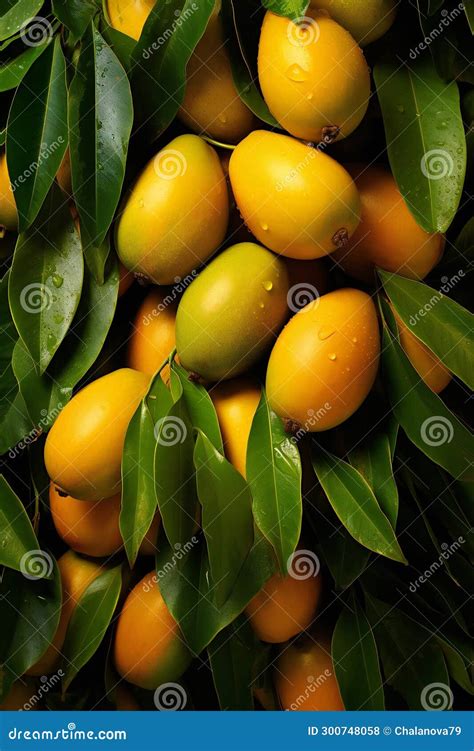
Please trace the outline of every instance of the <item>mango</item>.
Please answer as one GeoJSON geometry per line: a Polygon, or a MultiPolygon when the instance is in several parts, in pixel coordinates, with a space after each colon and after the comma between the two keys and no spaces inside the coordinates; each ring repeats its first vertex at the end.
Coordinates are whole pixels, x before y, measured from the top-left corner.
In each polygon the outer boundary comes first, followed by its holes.
{"type": "Polygon", "coordinates": [[[97,379],[78,392],[60,413],[48,435],[45,446],[45,463],[47,471],[54,484],[69,495],[80,500],[95,501],[113,496],[121,490],[121,458],[126,431],[131,418],[148,388],[150,376],[131,369],[122,368],[97,379]]]}
{"type": "Polygon", "coordinates": [[[39,695],[34,680],[26,678],[20,678],[12,684],[8,693],[0,704],[0,711],[37,710],[41,708],[41,691],[39,695]]]}
{"type": "Polygon", "coordinates": [[[246,477],[246,457],[248,440],[253,419],[261,397],[261,389],[257,382],[250,378],[236,378],[216,385],[211,389],[210,393],[218,418],[224,445],[225,454],[227,458],[242,475],[246,477]]]}
{"type": "Polygon", "coordinates": [[[216,4],[205,31],[189,60],[186,71],[186,86],[184,100],[177,115],[186,126],[199,133],[207,133],[211,138],[227,143],[236,143],[249,133],[256,120],[253,114],[239,97],[233,81],[231,66],[225,42],[221,18],[219,14],[221,5],[220,0],[216,4]]]}
{"type": "Polygon", "coordinates": [[[157,0],[107,0],[107,11],[110,23],[112,27],[138,41],[149,14],[157,0]]]}
{"type": "Polygon", "coordinates": [[[183,135],[174,139],[152,159],[142,172],[123,204],[116,226],[115,241],[118,256],[126,268],[157,284],[172,284],[183,278],[204,262],[219,246],[225,237],[229,213],[229,201],[225,178],[216,151],[202,139],[194,135],[183,135]]]}
{"type": "Polygon", "coordinates": [[[16,231],[18,226],[18,214],[11,184],[7,164],[6,155],[4,152],[0,154],[0,229],[3,227],[11,231],[16,231]]]}
{"type": "Polygon", "coordinates": [[[350,33],[328,16],[310,8],[299,23],[267,11],[261,30],[258,55],[258,76],[264,98],[272,114],[284,129],[294,136],[308,141],[329,143],[347,137],[359,125],[367,110],[370,93],[370,81],[369,70],[362,51],[350,33]]]}
{"type": "Polygon", "coordinates": [[[181,363],[195,378],[213,381],[232,378],[249,369],[269,347],[285,321],[287,313],[288,276],[283,262],[264,248],[254,243],[240,243],[227,249],[209,264],[185,292],[178,307],[176,322],[176,337],[177,351],[181,363]]]}
{"type": "Polygon", "coordinates": [[[70,160],[70,152],[69,147],[66,150],[56,175],[56,179],[61,189],[67,196],[72,197],[73,193],[72,186],[71,161],[70,160]]]}
{"type": "Polygon", "coordinates": [[[429,233],[417,224],[402,196],[391,173],[381,167],[373,166],[352,165],[348,167],[354,178],[361,198],[361,222],[345,247],[338,249],[331,258],[349,275],[363,282],[374,283],[374,268],[378,267],[412,279],[423,279],[440,260],[444,246],[444,236],[439,233],[429,233]]]}
{"type": "MultiPolygon", "coordinates": [[[[175,324],[178,299],[172,290],[153,289],[145,298],[136,315],[133,325],[133,333],[129,342],[127,364],[133,369],[153,375],[170,353],[175,345],[175,324]]],[[[162,371],[162,378],[166,383],[169,379],[169,369],[167,365],[162,371]]]]}
{"type": "Polygon", "coordinates": [[[409,360],[424,382],[434,393],[439,393],[444,390],[450,382],[452,378],[450,371],[444,365],[441,361],[404,323],[392,307],[399,333],[400,343],[409,360]]]}
{"type": "Polygon", "coordinates": [[[279,573],[275,573],[265,584],[259,593],[250,601],[245,610],[253,629],[260,640],[270,643],[283,643],[308,628],[315,616],[321,597],[321,579],[320,575],[303,578],[295,578],[290,574],[283,576],[279,573]]]}
{"type": "Polygon", "coordinates": [[[348,31],[359,45],[363,47],[383,36],[394,22],[398,3],[394,0],[313,0],[310,5],[315,9],[327,11],[331,17],[348,31]]]}
{"type": "Polygon", "coordinates": [[[119,674],[131,683],[145,689],[154,689],[166,682],[177,680],[191,662],[191,655],[185,643],[179,627],[167,607],[160,592],[157,576],[154,571],[145,576],[128,595],[118,619],[114,647],[115,664],[119,674]]]}
{"type": "Polygon", "coordinates": [[[357,410],[372,388],[378,369],[380,345],[376,309],[369,295],[359,290],[347,288],[329,293],[310,303],[299,311],[289,322],[278,338],[269,359],[266,381],[267,397],[274,411],[286,420],[289,429],[317,432],[332,428],[343,422],[357,410]]]}
{"type": "Polygon", "coordinates": [[[232,188],[239,210],[248,228],[259,241],[270,249],[287,257],[305,260],[314,259],[333,252],[339,246],[343,247],[356,229],[360,218],[360,202],[358,192],[351,177],[345,169],[333,159],[320,151],[287,136],[265,131],[254,131],[237,145],[230,160],[230,176],[232,188]]]}
{"type": "Polygon", "coordinates": [[[331,648],[329,640],[323,637],[317,642],[313,641],[293,644],[283,651],[278,659],[275,674],[276,687],[282,710],[299,711],[342,711],[344,707],[335,674],[331,654],[331,648]]]}

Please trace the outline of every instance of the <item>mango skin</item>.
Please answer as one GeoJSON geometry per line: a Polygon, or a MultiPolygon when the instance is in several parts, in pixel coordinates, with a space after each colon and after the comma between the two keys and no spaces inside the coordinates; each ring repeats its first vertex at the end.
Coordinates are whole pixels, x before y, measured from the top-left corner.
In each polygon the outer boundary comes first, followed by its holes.
{"type": "MultiPolygon", "coordinates": [[[[133,369],[153,375],[175,346],[175,325],[178,300],[172,297],[172,291],[153,289],[146,297],[137,312],[133,326],[133,333],[130,339],[128,348],[127,363],[133,369]]],[[[169,379],[169,366],[165,366],[161,373],[162,378],[166,383],[169,379]]]]}
{"type": "Polygon", "coordinates": [[[260,592],[250,601],[245,610],[253,629],[260,640],[269,643],[283,643],[308,628],[314,618],[321,596],[321,579],[319,575],[315,577],[311,576],[306,579],[295,579],[290,575],[282,576],[276,572],[265,584],[260,592]]]}
{"type": "Polygon", "coordinates": [[[58,559],[58,566],[60,573],[62,585],[62,606],[59,624],[53,641],[39,661],[27,671],[27,675],[38,676],[51,674],[57,667],[62,659],[61,650],[65,640],[68,626],[76,605],[89,585],[104,571],[104,567],[96,563],[80,557],[74,552],[70,550],[58,559]]]}
{"type": "Polygon", "coordinates": [[[6,157],[6,153],[0,153],[0,228],[4,226],[7,230],[16,231],[18,227],[18,214],[9,176],[6,157]]]}
{"type": "Polygon", "coordinates": [[[299,711],[340,711],[345,709],[340,693],[335,674],[331,656],[331,648],[328,640],[324,639],[317,643],[294,644],[283,651],[277,663],[277,669],[275,673],[275,683],[282,710],[299,711]]]}
{"type": "Polygon", "coordinates": [[[150,376],[124,367],[99,378],[78,392],[60,413],[48,435],[45,446],[45,463],[48,474],[55,485],[74,498],[91,501],[109,498],[120,491],[121,481],[121,462],[124,439],[129,422],[148,388],[150,376]]]}
{"type": "Polygon", "coordinates": [[[200,378],[209,381],[229,379],[249,369],[270,345],[275,336],[283,325],[287,316],[288,276],[283,262],[264,248],[254,243],[240,243],[229,248],[212,261],[209,265],[187,289],[179,304],[176,321],[176,339],[178,356],[183,367],[200,378]]]}
{"type": "Polygon", "coordinates": [[[246,473],[246,459],[248,440],[253,419],[261,397],[261,389],[257,382],[249,378],[241,377],[218,384],[211,389],[210,393],[219,421],[226,457],[241,474],[245,479],[246,473]]]}
{"type": "Polygon", "coordinates": [[[232,188],[239,210],[248,228],[259,241],[272,250],[287,257],[305,260],[314,259],[331,253],[354,233],[360,221],[360,202],[358,192],[352,179],[346,170],[329,156],[290,137],[265,131],[254,131],[238,144],[230,159],[230,176],[232,188]]]}
{"type": "Polygon", "coordinates": [[[362,51],[348,31],[326,15],[309,8],[302,23],[298,25],[282,16],[267,12],[262,25],[258,55],[258,74],[263,96],[272,114],[284,129],[297,138],[315,142],[330,142],[344,138],[354,131],[363,118],[367,109],[370,93],[370,81],[369,70],[362,51]]]}
{"type": "Polygon", "coordinates": [[[321,9],[327,11],[331,17],[348,31],[359,45],[363,47],[383,36],[394,22],[396,16],[397,4],[395,0],[313,0],[310,5],[315,9],[321,9]]]}
{"type": "Polygon", "coordinates": [[[378,267],[412,279],[423,279],[440,260],[444,247],[444,236],[439,233],[428,233],[416,223],[401,194],[392,175],[384,168],[356,165],[347,167],[354,176],[361,200],[361,222],[345,247],[335,251],[331,258],[349,275],[368,284],[374,283],[374,268],[378,267]]]}
{"type": "Polygon", "coordinates": [[[126,268],[145,277],[158,285],[172,284],[183,278],[204,262],[219,246],[225,237],[229,214],[229,200],[225,178],[216,152],[202,139],[195,135],[183,135],[174,139],[149,162],[126,198],[116,225],[115,242],[118,256],[126,268]]]}
{"type": "Polygon", "coordinates": [[[370,297],[362,291],[348,288],[332,292],[307,305],[292,318],[280,335],[271,353],[267,370],[266,386],[269,403],[277,414],[299,428],[313,433],[332,428],[342,423],[358,409],[372,388],[378,369],[380,346],[378,322],[375,307],[370,297]]]}
{"type": "Polygon", "coordinates": [[[450,371],[445,367],[440,359],[420,340],[416,336],[404,323],[392,307],[393,312],[396,320],[399,333],[400,343],[409,360],[425,384],[435,393],[439,393],[444,390],[451,381],[452,377],[450,371]]]}
{"type": "Polygon", "coordinates": [[[156,574],[153,570],[143,578],[128,595],[118,619],[114,647],[115,663],[118,673],[130,683],[146,689],[154,689],[163,683],[178,679],[191,662],[191,655],[184,641],[177,623],[169,611],[160,592],[156,574]]]}
{"type": "Polygon", "coordinates": [[[178,114],[179,119],[192,130],[198,133],[204,132],[214,139],[227,143],[236,143],[249,133],[257,119],[240,98],[234,85],[229,57],[226,48],[221,19],[219,15],[220,3],[219,1],[210,17],[203,36],[198,43],[187,64],[186,73],[187,80],[184,98],[178,114]]]}
{"type": "Polygon", "coordinates": [[[112,27],[136,40],[140,37],[142,30],[150,12],[156,3],[156,0],[107,0],[107,11],[112,27]]]}

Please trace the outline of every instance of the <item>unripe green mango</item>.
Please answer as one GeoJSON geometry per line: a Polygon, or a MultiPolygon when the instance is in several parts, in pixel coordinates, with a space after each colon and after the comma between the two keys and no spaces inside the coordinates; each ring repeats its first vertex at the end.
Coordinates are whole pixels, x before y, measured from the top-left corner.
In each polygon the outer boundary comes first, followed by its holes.
{"type": "Polygon", "coordinates": [[[287,314],[288,275],[284,261],[256,243],[244,242],[228,248],[211,263],[187,289],[179,304],[176,321],[176,345],[181,364],[189,371],[203,379],[213,381],[231,378],[249,369],[269,347],[286,320],[287,314]]]}

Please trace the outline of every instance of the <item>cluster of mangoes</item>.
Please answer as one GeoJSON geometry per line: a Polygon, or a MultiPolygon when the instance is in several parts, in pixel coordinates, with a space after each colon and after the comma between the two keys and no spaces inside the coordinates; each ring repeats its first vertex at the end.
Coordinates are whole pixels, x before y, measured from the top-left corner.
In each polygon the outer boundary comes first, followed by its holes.
{"type": "MultiPolygon", "coordinates": [[[[106,557],[122,547],[119,525],[122,450],[129,421],[147,391],[152,375],[175,346],[181,366],[208,388],[218,415],[227,457],[245,477],[247,439],[262,390],[252,368],[266,362],[266,392],[271,407],[284,420],[288,431],[323,431],[342,424],[362,405],[377,376],[380,345],[378,315],[369,292],[351,286],[332,290],[323,256],[367,288],[373,283],[376,266],[420,280],[437,264],[443,249],[443,236],[426,232],[416,224],[387,168],[360,164],[343,166],[325,153],[330,144],[349,135],[363,120],[370,96],[370,76],[361,46],[379,38],[393,22],[396,2],[385,0],[347,3],[342,0],[315,0],[299,24],[267,11],[262,27],[258,63],[259,83],[269,110],[289,136],[264,129],[236,93],[217,6],[189,64],[186,93],[178,117],[195,133],[178,136],[160,150],[140,174],[124,200],[116,223],[115,246],[123,267],[151,286],[137,315],[129,345],[127,367],[99,378],[77,393],[57,418],[46,440],[45,463],[51,482],[51,510],[57,531],[71,549],[59,561],[65,599],[59,628],[52,646],[30,673],[35,676],[50,672],[57,663],[71,614],[82,593],[105,565],[79,556],[106,557]],[[302,308],[294,300],[305,287],[316,291],[302,308]],[[234,145],[230,158],[211,139],[234,145]],[[173,295],[167,285],[181,285],[185,294],[173,295]]],[[[125,600],[116,628],[114,653],[117,671],[130,682],[149,689],[180,676],[192,658],[178,627],[167,608],[153,572],[137,584],[125,600]]],[[[257,635],[266,642],[282,643],[305,630],[314,618],[321,595],[321,576],[304,580],[274,575],[245,609],[257,635]]],[[[277,685],[281,706],[289,709],[303,690],[308,675],[331,674],[297,709],[343,708],[324,636],[318,643],[289,647],[280,658],[277,685]]],[[[420,374],[435,392],[445,387],[451,375],[399,320],[401,343],[420,374]]],[[[107,1],[111,25],[137,39],[155,0],[107,1]]],[[[4,155],[0,159],[0,223],[15,231],[17,218],[4,155]]],[[[157,513],[140,552],[153,552],[160,520],[157,513]]],[[[124,272],[122,292],[132,279],[124,272]]]]}

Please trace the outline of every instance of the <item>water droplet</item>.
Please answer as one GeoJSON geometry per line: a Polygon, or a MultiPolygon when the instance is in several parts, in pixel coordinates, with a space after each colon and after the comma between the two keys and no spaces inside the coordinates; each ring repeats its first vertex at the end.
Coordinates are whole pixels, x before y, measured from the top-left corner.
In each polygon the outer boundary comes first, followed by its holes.
{"type": "Polygon", "coordinates": [[[267,291],[271,291],[273,287],[273,283],[270,281],[264,281],[262,284],[263,288],[267,291]]]}
{"type": "Polygon", "coordinates": [[[259,307],[262,309],[264,309],[265,306],[263,302],[259,302],[259,307]]]}
{"type": "Polygon", "coordinates": [[[353,337],[352,340],[352,341],[355,345],[358,341],[357,337],[353,337]]]}
{"type": "Polygon", "coordinates": [[[304,70],[301,66],[297,64],[292,64],[288,69],[286,73],[287,77],[291,80],[295,82],[303,82],[307,80],[308,76],[308,72],[304,70]]]}
{"type": "Polygon", "coordinates": [[[262,230],[267,231],[268,231],[269,227],[267,223],[266,222],[262,222],[261,225],[262,230]]]}
{"type": "Polygon", "coordinates": [[[56,288],[60,288],[62,285],[64,280],[63,277],[57,274],[52,275],[52,280],[53,284],[56,288]]]}
{"type": "Polygon", "coordinates": [[[336,353],[332,353],[328,355],[329,360],[334,361],[338,358],[337,357],[336,353]]]}
{"type": "Polygon", "coordinates": [[[56,344],[57,340],[56,336],[55,336],[51,333],[49,333],[47,337],[47,345],[49,350],[53,348],[56,344]]]}
{"type": "Polygon", "coordinates": [[[227,123],[227,118],[224,114],[220,114],[218,117],[218,120],[222,123],[224,124],[227,123]]]}
{"type": "Polygon", "coordinates": [[[143,208],[145,204],[144,205],[144,201],[145,200],[141,199],[139,201],[139,207],[142,208],[143,208]]]}
{"type": "Polygon", "coordinates": [[[309,93],[308,93],[306,97],[308,101],[313,99],[313,93],[311,92],[309,93]]]}
{"type": "Polygon", "coordinates": [[[325,329],[323,328],[319,330],[318,335],[319,339],[323,341],[331,337],[335,332],[333,329],[325,329]]]}

